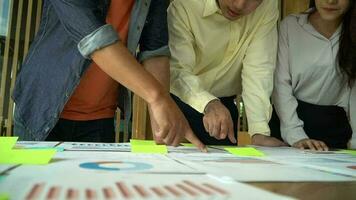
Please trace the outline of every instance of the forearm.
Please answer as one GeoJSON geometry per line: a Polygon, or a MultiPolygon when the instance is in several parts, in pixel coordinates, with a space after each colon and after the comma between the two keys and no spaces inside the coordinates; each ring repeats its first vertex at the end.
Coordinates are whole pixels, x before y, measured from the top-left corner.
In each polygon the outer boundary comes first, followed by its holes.
{"type": "Polygon", "coordinates": [[[143,61],[143,65],[147,71],[151,73],[161,84],[167,91],[169,91],[170,85],[170,75],[169,58],[165,56],[161,56],[159,57],[154,57],[143,61]]]}
{"type": "Polygon", "coordinates": [[[114,44],[109,46],[108,46],[93,53],[91,57],[96,64],[105,72],[114,79],[131,90],[142,98],[149,103],[151,103],[155,101],[163,95],[167,93],[164,87],[149,73],[142,67],[130,53],[126,47],[122,43],[118,42],[114,44]]]}

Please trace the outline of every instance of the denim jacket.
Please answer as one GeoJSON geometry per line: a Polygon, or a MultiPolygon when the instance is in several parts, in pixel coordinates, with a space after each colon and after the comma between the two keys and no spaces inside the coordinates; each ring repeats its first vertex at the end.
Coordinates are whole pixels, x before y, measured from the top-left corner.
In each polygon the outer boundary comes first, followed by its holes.
{"type": "MultiPolygon", "coordinates": [[[[33,42],[16,81],[15,87],[12,96],[16,104],[15,115],[15,135],[19,135],[22,140],[44,140],[56,124],[65,105],[79,82],[81,77],[91,62],[90,55],[95,51],[116,42],[121,39],[111,25],[104,23],[111,0],[44,0],[43,11],[40,28],[33,42]]],[[[140,62],[155,56],[169,56],[166,12],[169,2],[168,0],[136,0],[130,19],[128,42],[127,46],[130,51],[140,62]]],[[[131,94],[127,91],[125,108],[126,117],[131,116],[131,94]]]]}

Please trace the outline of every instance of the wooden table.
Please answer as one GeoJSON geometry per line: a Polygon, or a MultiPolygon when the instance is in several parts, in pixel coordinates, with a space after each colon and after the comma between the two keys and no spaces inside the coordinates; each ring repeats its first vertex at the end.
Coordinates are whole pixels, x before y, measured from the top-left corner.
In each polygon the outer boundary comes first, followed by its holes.
{"type": "Polygon", "coordinates": [[[298,183],[292,182],[286,182],[280,183],[282,182],[271,183],[251,182],[247,184],[249,184],[259,188],[279,194],[288,196],[293,197],[298,199],[309,200],[315,199],[326,200],[356,200],[356,182],[296,182],[298,183]]]}

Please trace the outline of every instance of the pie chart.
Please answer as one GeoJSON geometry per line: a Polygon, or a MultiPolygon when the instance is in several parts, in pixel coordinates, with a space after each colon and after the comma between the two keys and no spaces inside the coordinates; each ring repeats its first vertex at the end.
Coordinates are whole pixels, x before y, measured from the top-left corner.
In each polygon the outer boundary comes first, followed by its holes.
{"type": "Polygon", "coordinates": [[[100,161],[98,162],[89,162],[81,163],[79,166],[80,168],[92,170],[112,171],[139,171],[152,169],[154,167],[150,164],[149,164],[141,162],[137,162],[117,161],[100,161]]]}

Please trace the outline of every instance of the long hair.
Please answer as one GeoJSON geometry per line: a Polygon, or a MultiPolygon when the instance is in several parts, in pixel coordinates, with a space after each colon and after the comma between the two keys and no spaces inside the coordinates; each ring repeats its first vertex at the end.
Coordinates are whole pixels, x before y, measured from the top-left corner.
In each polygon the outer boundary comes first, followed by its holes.
{"type": "MultiPolygon", "coordinates": [[[[356,81],[356,11],[355,0],[349,0],[350,5],[348,10],[345,14],[343,18],[341,35],[340,37],[340,41],[337,61],[339,65],[339,68],[344,75],[346,75],[346,78],[350,86],[356,81]]],[[[308,8],[316,8],[315,0],[311,0],[308,8]]]]}
{"type": "Polygon", "coordinates": [[[350,86],[352,86],[356,79],[356,13],[355,0],[350,0],[350,7],[344,17],[340,39],[340,43],[338,55],[338,59],[339,67],[341,70],[347,77],[348,82],[350,86]]]}

